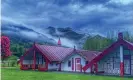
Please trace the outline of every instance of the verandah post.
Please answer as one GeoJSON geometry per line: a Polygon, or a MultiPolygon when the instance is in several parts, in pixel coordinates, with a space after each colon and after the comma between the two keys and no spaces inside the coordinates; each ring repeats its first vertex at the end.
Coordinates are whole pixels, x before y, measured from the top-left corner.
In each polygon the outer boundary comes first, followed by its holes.
{"type": "Polygon", "coordinates": [[[46,65],[45,66],[47,71],[48,69],[48,61],[46,59],[46,65]]]}
{"type": "Polygon", "coordinates": [[[61,71],[61,63],[59,63],[59,71],[61,71]]]}
{"type": "Polygon", "coordinates": [[[124,69],[123,56],[123,48],[124,47],[120,46],[120,76],[124,76],[124,69]]]}

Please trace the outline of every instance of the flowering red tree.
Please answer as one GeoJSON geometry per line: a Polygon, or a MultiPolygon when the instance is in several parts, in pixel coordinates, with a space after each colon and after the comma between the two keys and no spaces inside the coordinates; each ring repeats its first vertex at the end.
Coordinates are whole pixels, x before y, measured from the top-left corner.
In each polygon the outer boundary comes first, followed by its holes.
{"type": "Polygon", "coordinates": [[[7,58],[5,57],[11,56],[10,45],[10,39],[8,37],[4,36],[2,36],[1,39],[1,57],[3,58],[7,58]]]}

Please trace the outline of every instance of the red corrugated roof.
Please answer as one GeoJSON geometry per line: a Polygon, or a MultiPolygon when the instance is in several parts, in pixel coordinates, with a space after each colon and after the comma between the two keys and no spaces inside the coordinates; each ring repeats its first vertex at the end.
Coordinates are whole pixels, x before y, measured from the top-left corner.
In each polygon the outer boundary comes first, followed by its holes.
{"type": "Polygon", "coordinates": [[[86,60],[90,61],[100,54],[102,52],[94,51],[82,50],[79,51],[78,49],[77,51],[80,55],[84,56],[86,60]]]}
{"type": "Polygon", "coordinates": [[[44,54],[45,56],[46,54],[46,58],[47,56],[49,60],[52,61],[60,61],[65,58],[65,57],[73,52],[73,49],[71,48],[66,48],[57,46],[53,46],[41,45],[36,44],[36,48],[37,46],[44,54]]]}
{"type": "Polygon", "coordinates": [[[39,47],[39,50],[43,52],[46,57],[51,61],[61,61],[67,57],[68,56],[72,54],[74,54],[74,52],[78,53],[79,54],[85,58],[85,59],[89,61],[96,57],[99,53],[100,52],[94,51],[80,50],[75,50],[72,48],[67,48],[59,46],[55,46],[41,45],[37,44],[35,45],[38,49],[39,47]]]}

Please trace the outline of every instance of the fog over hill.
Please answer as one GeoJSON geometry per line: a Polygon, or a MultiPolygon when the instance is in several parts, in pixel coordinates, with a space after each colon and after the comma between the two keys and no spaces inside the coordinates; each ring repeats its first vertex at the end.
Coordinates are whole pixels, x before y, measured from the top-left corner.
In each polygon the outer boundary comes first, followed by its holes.
{"type": "Polygon", "coordinates": [[[18,24],[10,22],[4,21],[2,24],[2,28],[1,26],[2,32],[3,34],[9,36],[11,39],[16,41],[16,43],[21,40],[21,42],[39,42],[52,45],[56,45],[59,38],[60,36],[61,40],[62,46],[71,47],[75,46],[74,45],[78,47],[76,48],[81,48],[84,43],[86,39],[89,35],[86,36],[85,34],[81,34],[75,31],[68,27],[64,28],[57,28],[50,26],[44,29],[32,29],[25,25],[18,24]]]}

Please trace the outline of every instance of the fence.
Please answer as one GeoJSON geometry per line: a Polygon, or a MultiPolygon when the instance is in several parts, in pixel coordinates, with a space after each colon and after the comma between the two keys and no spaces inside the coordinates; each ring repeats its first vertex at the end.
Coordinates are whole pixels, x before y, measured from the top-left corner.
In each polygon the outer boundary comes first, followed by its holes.
{"type": "Polygon", "coordinates": [[[8,61],[2,61],[1,63],[1,67],[13,67],[17,66],[17,61],[15,60],[12,60],[8,61]]]}

